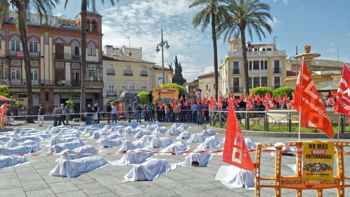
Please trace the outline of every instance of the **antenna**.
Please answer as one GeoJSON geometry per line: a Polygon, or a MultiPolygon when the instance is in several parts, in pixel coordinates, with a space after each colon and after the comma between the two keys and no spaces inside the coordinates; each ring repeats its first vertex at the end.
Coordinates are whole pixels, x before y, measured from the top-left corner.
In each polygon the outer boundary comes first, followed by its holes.
{"type": "Polygon", "coordinates": [[[296,57],[298,54],[298,46],[296,46],[296,57]]]}

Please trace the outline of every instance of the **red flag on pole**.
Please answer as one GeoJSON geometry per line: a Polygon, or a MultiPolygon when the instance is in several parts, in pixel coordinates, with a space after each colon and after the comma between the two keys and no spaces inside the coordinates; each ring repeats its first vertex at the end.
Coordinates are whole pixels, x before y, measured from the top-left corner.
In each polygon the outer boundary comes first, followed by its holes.
{"type": "Polygon", "coordinates": [[[245,143],[245,141],[240,129],[239,123],[238,123],[235,112],[234,112],[232,107],[229,107],[227,121],[227,126],[225,140],[223,155],[223,161],[243,169],[249,170],[253,170],[255,169],[255,165],[252,161],[250,157],[248,149],[245,143]]]}
{"type": "Polygon", "coordinates": [[[334,111],[347,116],[350,118],[350,71],[347,65],[343,65],[342,76],[341,80],[340,80],[338,89],[336,95],[336,102],[334,106],[334,111]]]}
{"type": "Polygon", "coordinates": [[[295,109],[300,113],[300,123],[302,127],[310,127],[317,128],[324,132],[330,139],[334,136],[332,124],[328,117],[325,106],[320,96],[312,79],[311,73],[309,71],[306,64],[302,64],[302,66],[298,76],[292,104],[295,109]]]}

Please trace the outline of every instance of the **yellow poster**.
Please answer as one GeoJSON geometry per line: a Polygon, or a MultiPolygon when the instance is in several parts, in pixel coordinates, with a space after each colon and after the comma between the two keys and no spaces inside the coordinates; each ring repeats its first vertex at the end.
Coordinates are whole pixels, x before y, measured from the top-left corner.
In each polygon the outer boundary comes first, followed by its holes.
{"type": "Polygon", "coordinates": [[[303,143],[303,177],[305,181],[316,181],[325,182],[333,180],[333,172],[334,156],[335,152],[333,143],[329,142],[312,141],[303,143]]]}

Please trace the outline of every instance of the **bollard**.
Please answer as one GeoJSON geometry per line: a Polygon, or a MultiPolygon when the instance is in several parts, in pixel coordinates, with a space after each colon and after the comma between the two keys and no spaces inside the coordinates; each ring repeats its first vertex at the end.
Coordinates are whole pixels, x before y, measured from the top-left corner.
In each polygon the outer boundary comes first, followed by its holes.
{"type": "Polygon", "coordinates": [[[291,112],[288,112],[288,131],[291,132],[292,132],[292,116],[291,112]]]}
{"type": "Polygon", "coordinates": [[[265,112],[264,115],[264,129],[265,131],[269,131],[269,125],[267,112],[265,112]]]}
{"type": "Polygon", "coordinates": [[[345,131],[345,118],[342,114],[341,116],[340,127],[340,132],[343,134],[345,131]]]}
{"type": "Polygon", "coordinates": [[[222,116],[222,112],[219,112],[219,120],[220,128],[224,127],[223,126],[222,116]]]}
{"type": "Polygon", "coordinates": [[[245,126],[246,130],[250,130],[250,125],[249,120],[248,113],[246,110],[245,117],[245,126]]]}

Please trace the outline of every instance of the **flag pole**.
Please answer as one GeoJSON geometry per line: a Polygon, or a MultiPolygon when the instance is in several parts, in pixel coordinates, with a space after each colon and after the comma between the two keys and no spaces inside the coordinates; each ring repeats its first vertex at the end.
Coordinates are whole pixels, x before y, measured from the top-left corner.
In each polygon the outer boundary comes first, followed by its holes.
{"type": "Polygon", "coordinates": [[[341,114],[339,114],[338,119],[338,133],[337,138],[340,139],[341,123],[341,114]]]}
{"type": "Polygon", "coordinates": [[[298,135],[298,140],[301,141],[301,112],[299,112],[299,122],[298,135]]]}

